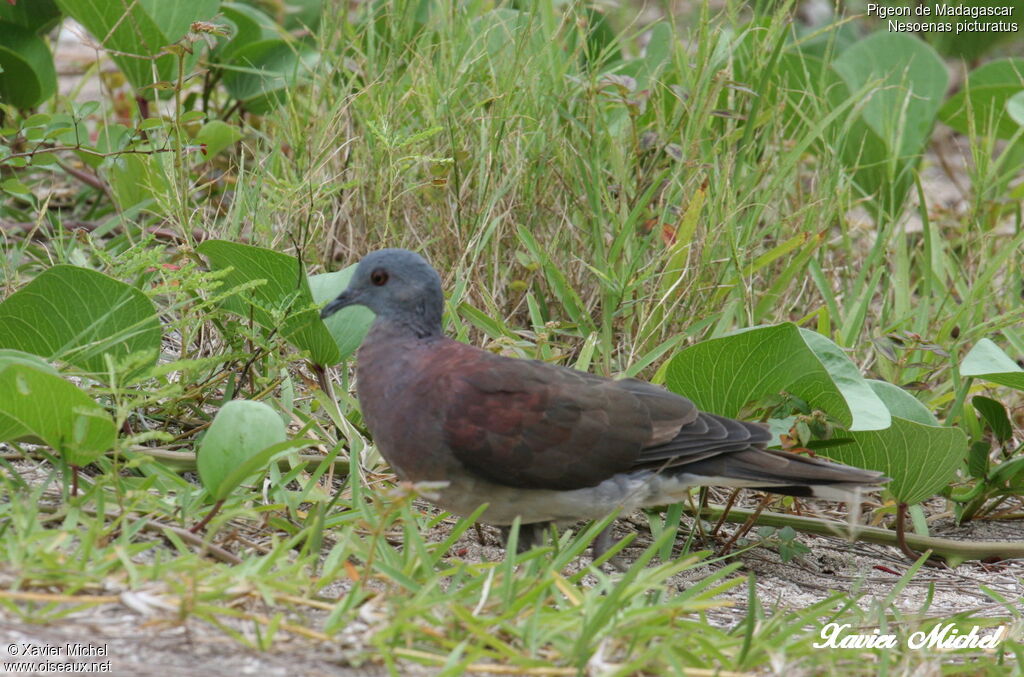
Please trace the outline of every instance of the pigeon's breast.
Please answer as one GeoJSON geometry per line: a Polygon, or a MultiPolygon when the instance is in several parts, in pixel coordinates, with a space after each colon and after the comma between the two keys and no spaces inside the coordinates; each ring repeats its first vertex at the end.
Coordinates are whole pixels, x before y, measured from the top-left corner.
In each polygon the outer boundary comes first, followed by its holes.
{"type": "Polygon", "coordinates": [[[440,385],[430,372],[432,348],[428,343],[415,338],[400,341],[385,335],[376,337],[372,331],[357,354],[357,393],[365,422],[378,449],[402,480],[414,482],[446,480],[453,458],[444,453],[443,436],[440,423],[440,385]]]}

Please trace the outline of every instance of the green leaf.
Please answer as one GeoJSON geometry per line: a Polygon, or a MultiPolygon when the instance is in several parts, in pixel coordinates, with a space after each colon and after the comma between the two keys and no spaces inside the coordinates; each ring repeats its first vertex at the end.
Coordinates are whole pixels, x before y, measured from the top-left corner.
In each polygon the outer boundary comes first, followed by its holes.
{"type": "Polygon", "coordinates": [[[313,439],[303,438],[283,441],[279,443],[270,445],[247,459],[236,467],[230,469],[220,482],[221,495],[213,496],[217,500],[226,497],[232,490],[254,474],[266,468],[273,462],[275,458],[294,449],[299,449],[320,444],[320,442],[313,439]]]}
{"type": "Polygon", "coordinates": [[[195,142],[205,146],[204,158],[208,159],[214,156],[224,149],[242,138],[242,134],[239,129],[220,120],[213,120],[203,125],[195,137],[195,142]]]}
{"type": "MultiPolygon", "coordinates": [[[[346,359],[354,353],[361,343],[374,319],[373,312],[362,306],[350,306],[339,311],[324,321],[339,350],[341,360],[346,359]]],[[[339,271],[315,275],[309,278],[309,284],[316,306],[322,306],[335,298],[346,289],[357,266],[357,263],[339,271]]]]}
{"type": "Polygon", "coordinates": [[[110,355],[115,361],[133,353],[146,352],[151,354],[150,364],[154,363],[158,354],[162,333],[153,303],[140,290],[95,271],[68,265],[57,265],[45,271],[0,304],[0,348],[12,348],[51,359],[59,359],[79,367],[101,379],[108,372],[104,355],[110,355]]]}
{"type": "Polygon", "coordinates": [[[888,212],[899,208],[913,182],[913,172],[928,140],[948,84],[948,75],[945,65],[931,47],[913,36],[901,33],[878,32],[855,43],[833,62],[833,68],[843,78],[851,92],[858,92],[867,87],[867,99],[861,110],[861,118],[885,145],[887,152],[881,157],[862,157],[861,166],[884,162],[877,170],[882,171],[881,192],[874,196],[888,212]]]}
{"type": "Polygon", "coordinates": [[[33,156],[31,160],[31,164],[36,167],[47,166],[53,166],[57,164],[58,160],[56,153],[40,153],[33,156]]]}
{"type": "Polygon", "coordinates": [[[36,113],[27,118],[22,125],[23,130],[24,129],[47,126],[52,120],[53,116],[46,113],[36,113]]]}
{"type": "Polygon", "coordinates": [[[68,464],[83,466],[114,446],[116,435],[114,422],[108,412],[77,387],[48,370],[41,370],[21,359],[8,359],[0,364],[0,441],[26,439],[43,442],[61,454],[68,464]]]}
{"type": "Polygon", "coordinates": [[[56,74],[51,53],[46,43],[30,28],[0,20],[0,102],[9,104],[17,108],[32,108],[49,99],[56,90],[56,74]]]}
{"type": "Polygon", "coordinates": [[[912,395],[890,384],[865,381],[843,352],[826,338],[789,323],[757,328],[694,345],[680,352],[668,365],[666,382],[670,389],[693,399],[701,408],[726,416],[736,416],[746,402],[785,391],[804,399],[813,408],[823,410],[849,427],[841,436],[852,440],[846,444],[828,447],[823,455],[859,467],[882,471],[893,480],[887,487],[899,500],[914,504],[931,496],[948,482],[965,455],[967,438],[959,429],[938,426],[933,416],[912,395]]]}
{"type": "Polygon", "coordinates": [[[1024,390],[1024,370],[1019,366],[990,339],[983,338],[973,347],[961,363],[960,372],[962,376],[981,379],[1020,390],[1024,390]]]}
{"type": "Polygon", "coordinates": [[[163,202],[160,198],[170,193],[173,157],[168,153],[156,153],[152,154],[127,154],[114,158],[104,165],[104,172],[112,189],[114,200],[123,212],[134,208],[145,207],[157,215],[161,215],[163,202]]]}
{"type": "Polygon", "coordinates": [[[100,105],[98,101],[92,100],[94,101],[86,101],[80,104],[73,106],[74,114],[76,118],[81,119],[88,117],[98,110],[100,105]]]}
{"type": "Polygon", "coordinates": [[[252,459],[264,460],[262,452],[285,441],[286,432],[284,423],[276,411],[265,403],[246,400],[233,400],[224,405],[217,414],[200,443],[197,456],[197,467],[204,486],[216,500],[225,499],[250,473],[240,476],[241,470],[250,468],[252,459]]]}
{"type": "Polygon", "coordinates": [[[41,358],[33,354],[11,349],[0,349],[0,370],[11,364],[19,364],[31,367],[37,370],[59,376],[58,370],[41,358]]]}
{"type": "MultiPolygon", "coordinates": [[[[125,149],[131,138],[131,130],[123,124],[117,123],[106,124],[100,123],[95,130],[96,138],[94,150],[99,153],[111,153],[125,149]]],[[[105,162],[105,158],[88,153],[76,153],[80,159],[94,169],[99,167],[105,162]]],[[[124,204],[116,197],[119,188],[115,188],[115,196],[119,205],[124,204]]],[[[110,160],[106,163],[112,167],[116,164],[114,160],[110,160]]],[[[108,171],[108,180],[114,178],[113,173],[108,171]]]]}
{"type": "Polygon", "coordinates": [[[888,409],[841,350],[826,338],[813,332],[798,329],[792,322],[779,325],[755,328],[697,344],[680,351],[668,364],[666,378],[668,388],[693,400],[702,409],[724,416],[736,416],[747,402],[787,391],[803,399],[814,408],[824,411],[852,430],[884,429],[891,422],[888,409]]]}
{"type": "Polygon", "coordinates": [[[231,63],[224,66],[224,86],[233,97],[242,101],[246,109],[255,114],[263,114],[278,106],[284,99],[288,90],[305,81],[319,59],[319,53],[307,44],[279,39],[269,39],[248,44],[232,52],[231,63]]]}
{"type": "Polygon", "coordinates": [[[964,86],[946,102],[940,111],[940,119],[946,124],[963,134],[971,134],[969,120],[972,115],[975,122],[975,133],[986,133],[991,123],[995,123],[993,129],[995,136],[1002,139],[1010,139],[1024,122],[1016,116],[1017,104],[1010,105],[1024,90],[1024,58],[1007,58],[986,63],[970,73],[964,86]]]}
{"type": "Polygon", "coordinates": [[[466,37],[470,43],[464,46],[467,51],[465,58],[480,59],[488,55],[494,60],[512,58],[524,42],[524,38],[534,40],[535,36],[530,36],[530,17],[525,13],[513,8],[501,7],[486,12],[473,19],[471,28],[466,37]]]}
{"type": "Polygon", "coordinates": [[[853,92],[874,81],[879,81],[862,113],[865,120],[902,158],[920,154],[929,137],[948,84],[948,74],[945,66],[933,49],[915,37],[901,33],[877,32],[853,45],[839,56],[833,65],[853,92]]]}
{"type": "Polygon", "coordinates": [[[841,462],[860,467],[882,471],[893,480],[885,486],[898,501],[913,504],[926,500],[945,487],[954,476],[967,451],[967,436],[958,428],[927,425],[893,416],[891,426],[885,430],[846,432],[852,440],[849,444],[828,448],[827,456],[841,462]]]}
{"type": "Polygon", "coordinates": [[[305,28],[315,30],[319,24],[322,11],[323,0],[291,0],[286,6],[287,12],[283,20],[285,29],[290,31],[299,30],[305,28]]]}
{"type": "Polygon", "coordinates": [[[645,89],[656,86],[662,70],[671,64],[673,52],[677,38],[669,22],[663,20],[655,23],[649,30],[649,37],[643,57],[636,60],[639,64],[635,74],[639,89],[645,89]]]}
{"type": "Polygon", "coordinates": [[[1020,126],[1024,127],[1024,89],[1010,98],[1006,105],[1007,112],[1010,118],[1020,126]]]}
{"type": "Polygon", "coordinates": [[[212,269],[219,270],[231,269],[224,278],[224,285],[229,288],[261,280],[265,283],[248,291],[251,301],[233,295],[223,302],[226,309],[243,317],[251,317],[266,330],[279,330],[282,337],[299,348],[309,351],[312,361],[319,365],[336,364],[341,358],[339,348],[324,322],[319,319],[319,310],[315,305],[305,273],[296,258],[267,249],[220,240],[208,240],[198,246],[197,251],[207,258],[212,269]],[[276,319],[272,310],[286,314],[283,323],[276,319]]]}
{"type": "MultiPolygon", "coordinates": [[[[945,57],[957,57],[968,63],[976,61],[1002,42],[1011,41],[1019,34],[1019,27],[1024,21],[1024,6],[1017,2],[993,2],[993,0],[934,0],[927,5],[937,8],[941,5],[952,8],[990,8],[994,6],[1008,7],[1011,11],[1010,15],[991,17],[980,16],[979,22],[983,23],[988,19],[1002,22],[1006,26],[1016,25],[1018,29],[999,31],[994,29],[951,31],[931,31],[924,33],[924,37],[945,57]]],[[[959,17],[941,17],[937,15],[931,15],[937,19],[936,23],[944,21],[948,26],[970,21],[970,13],[959,17]]],[[[925,22],[932,21],[932,18],[925,18],[925,22]]],[[[921,21],[916,18],[912,21],[921,21]]]]}
{"type": "Polygon", "coordinates": [[[784,118],[788,136],[798,139],[811,132],[816,135],[817,153],[833,153],[838,147],[840,159],[853,175],[855,184],[863,195],[873,198],[883,193],[889,181],[885,166],[892,154],[885,141],[859,116],[840,111],[853,109],[852,94],[843,79],[822,59],[801,52],[780,55],[780,73],[784,78],[782,87],[786,94],[788,111],[784,118]],[[820,106],[834,114],[839,113],[831,123],[822,126],[822,120],[805,120],[808,98],[817,100],[812,108],[820,106]]]}
{"type": "Polygon", "coordinates": [[[140,57],[154,57],[183,37],[194,21],[211,19],[218,12],[219,0],[191,0],[187,2],[168,2],[164,0],[139,0],[135,2],[122,2],[118,0],[57,0],[62,10],[84,26],[106,49],[111,50],[110,56],[133,85],[138,89],[149,87],[146,91],[150,97],[155,90],[149,86],[162,81],[177,81],[178,61],[176,56],[168,54],[154,60],[140,57]]]}
{"type": "Polygon", "coordinates": [[[967,467],[969,476],[980,479],[987,477],[990,461],[990,454],[992,450],[991,444],[986,440],[978,440],[971,444],[968,452],[967,467]]]}
{"type": "Polygon", "coordinates": [[[31,190],[23,183],[17,179],[13,178],[9,178],[0,183],[0,187],[2,187],[4,191],[16,195],[28,196],[32,195],[31,190]]]}
{"type": "Polygon", "coordinates": [[[1013,434],[1013,426],[1010,420],[1005,407],[999,401],[983,396],[974,396],[971,401],[972,407],[981,414],[989,425],[998,440],[1002,443],[1009,441],[1013,434]]]}
{"type": "Polygon", "coordinates": [[[224,19],[232,28],[231,39],[221,44],[214,50],[213,55],[219,63],[229,63],[235,51],[248,44],[278,37],[278,28],[273,19],[265,13],[250,5],[244,3],[224,2],[220,8],[224,19]]]}
{"type": "Polygon", "coordinates": [[[886,405],[892,415],[924,425],[937,426],[939,422],[928,408],[909,392],[893,384],[877,380],[869,380],[868,382],[872,389],[886,405]]]}
{"type": "Polygon", "coordinates": [[[60,20],[60,11],[54,0],[21,0],[13,4],[8,0],[8,2],[0,2],[0,20],[23,27],[38,35],[48,32],[60,20]]]}

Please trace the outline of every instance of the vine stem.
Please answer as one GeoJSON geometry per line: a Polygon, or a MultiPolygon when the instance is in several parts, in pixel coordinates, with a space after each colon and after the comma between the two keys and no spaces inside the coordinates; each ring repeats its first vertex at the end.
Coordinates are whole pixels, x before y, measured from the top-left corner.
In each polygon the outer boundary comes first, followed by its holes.
{"type": "MultiPolygon", "coordinates": [[[[964,541],[905,533],[904,540],[907,545],[919,551],[931,551],[934,556],[943,558],[947,564],[954,567],[968,560],[995,560],[1024,558],[1024,543],[1009,541],[964,541]]],[[[755,518],[756,524],[778,527],[788,526],[802,532],[863,541],[899,547],[898,535],[892,530],[865,526],[855,526],[851,532],[851,526],[844,522],[810,517],[769,513],[762,513],[755,518]]],[[[731,508],[726,515],[725,506],[711,505],[699,513],[702,518],[710,520],[718,519],[725,515],[725,521],[733,523],[744,523],[754,515],[754,511],[731,508]]]]}

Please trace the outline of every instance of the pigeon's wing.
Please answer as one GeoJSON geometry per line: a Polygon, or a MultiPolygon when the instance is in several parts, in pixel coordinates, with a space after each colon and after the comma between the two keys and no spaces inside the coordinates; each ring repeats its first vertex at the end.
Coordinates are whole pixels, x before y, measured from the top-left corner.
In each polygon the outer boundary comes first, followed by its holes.
{"type": "Polygon", "coordinates": [[[467,468],[492,481],[509,486],[566,490],[593,486],[614,475],[635,468],[646,447],[669,444],[684,426],[696,420],[699,413],[690,401],[640,381],[615,381],[536,361],[510,359],[477,350],[462,355],[457,368],[445,369],[443,420],[444,442],[467,468]]]}
{"type": "Polygon", "coordinates": [[[700,412],[693,422],[681,427],[674,438],[666,443],[648,445],[636,459],[636,468],[672,468],[704,459],[745,450],[753,446],[762,449],[772,439],[768,429],[760,425],[700,412]]]}
{"type": "Polygon", "coordinates": [[[617,386],[629,390],[650,407],[669,398],[673,400],[683,399],[693,407],[695,415],[690,417],[683,425],[664,430],[663,435],[647,444],[637,456],[632,469],[661,469],[672,468],[706,458],[744,450],[752,446],[762,446],[771,440],[771,433],[763,426],[727,418],[699,411],[689,401],[664,389],[639,380],[629,379],[615,382],[617,386]]]}

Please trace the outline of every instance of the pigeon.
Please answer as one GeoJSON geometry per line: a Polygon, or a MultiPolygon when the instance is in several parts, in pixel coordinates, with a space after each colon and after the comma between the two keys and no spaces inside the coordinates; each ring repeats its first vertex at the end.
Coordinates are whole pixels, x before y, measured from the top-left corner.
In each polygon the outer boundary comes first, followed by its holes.
{"type": "MultiPolygon", "coordinates": [[[[444,299],[440,276],[421,255],[404,249],[381,249],[360,260],[347,288],[320,311],[323,319],[353,304],[368,307],[376,316],[357,353],[356,388],[365,423],[379,451],[401,480],[441,487],[427,496],[444,510],[466,517],[487,503],[479,520],[500,527],[505,535],[515,519],[520,518],[520,550],[538,544],[549,526],[602,519],[619,509],[623,515],[641,508],[672,504],[684,500],[694,486],[744,487],[787,495],[856,501],[861,490],[888,481],[881,473],[766,447],[772,437],[765,427],[700,411],[690,399],[638,379],[614,380],[540,361],[505,357],[445,337],[442,325],[444,299]]],[[[610,526],[593,543],[595,560],[612,546],[610,526]]]]}

